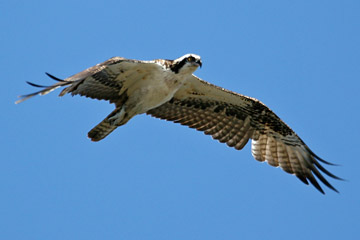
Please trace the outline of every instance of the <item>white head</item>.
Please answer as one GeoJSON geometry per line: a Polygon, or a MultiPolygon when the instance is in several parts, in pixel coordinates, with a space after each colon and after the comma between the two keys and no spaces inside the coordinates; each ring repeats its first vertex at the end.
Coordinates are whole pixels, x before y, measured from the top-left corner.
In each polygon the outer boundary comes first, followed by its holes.
{"type": "Polygon", "coordinates": [[[186,54],[186,55],[174,60],[171,66],[171,70],[177,74],[192,74],[199,66],[201,67],[202,66],[201,57],[195,54],[186,54]]]}

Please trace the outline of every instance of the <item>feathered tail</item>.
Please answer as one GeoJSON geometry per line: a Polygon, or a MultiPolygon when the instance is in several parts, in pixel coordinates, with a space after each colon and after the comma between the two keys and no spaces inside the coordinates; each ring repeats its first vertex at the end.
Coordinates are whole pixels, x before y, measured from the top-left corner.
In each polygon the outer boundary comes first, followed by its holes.
{"type": "Polygon", "coordinates": [[[124,107],[118,107],[113,111],[101,122],[91,130],[89,131],[88,136],[92,141],[99,141],[106,137],[108,135],[113,131],[119,126],[124,125],[129,119],[123,108],[124,107]]]}
{"type": "Polygon", "coordinates": [[[101,140],[103,139],[118,127],[116,126],[111,124],[109,121],[108,117],[106,118],[96,126],[88,132],[88,136],[91,140],[96,142],[101,140]]]}

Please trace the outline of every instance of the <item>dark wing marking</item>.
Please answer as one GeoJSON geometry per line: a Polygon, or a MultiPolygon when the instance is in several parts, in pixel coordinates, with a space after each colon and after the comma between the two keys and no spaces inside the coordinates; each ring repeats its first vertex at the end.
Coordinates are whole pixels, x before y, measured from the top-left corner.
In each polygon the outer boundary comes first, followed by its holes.
{"type": "Polygon", "coordinates": [[[37,92],[26,95],[20,96],[21,99],[15,103],[20,103],[36,95],[45,95],[54,90],[60,87],[69,86],[61,91],[60,96],[70,93],[73,95],[79,95],[101,100],[107,100],[111,102],[115,102],[124,90],[124,86],[133,84],[130,81],[136,81],[148,73],[146,70],[157,68],[160,66],[152,61],[142,61],[127,59],[119,57],[114,57],[102,63],[98,64],[72,76],[63,80],[55,77],[47,73],[47,75],[58,82],[50,86],[43,86],[28,82],[31,86],[44,88],[37,92]],[[142,73],[139,69],[144,70],[142,73]]]}
{"type": "Polygon", "coordinates": [[[336,179],[340,179],[329,172],[319,164],[319,161],[327,163],[313,153],[291,128],[287,126],[284,122],[267,107],[258,100],[229,91],[206,82],[193,76],[189,80],[175,95],[170,101],[146,113],[155,117],[179,123],[201,131],[219,141],[239,150],[243,148],[251,137],[252,141],[252,154],[257,161],[266,161],[272,166],[280,166],[284,171],[296,175],[303,183],[308,184],[308,179],[320,192],[324,193],[313,174],[330,189],[337,191],[322,175],[320,171],[336,179]]]}

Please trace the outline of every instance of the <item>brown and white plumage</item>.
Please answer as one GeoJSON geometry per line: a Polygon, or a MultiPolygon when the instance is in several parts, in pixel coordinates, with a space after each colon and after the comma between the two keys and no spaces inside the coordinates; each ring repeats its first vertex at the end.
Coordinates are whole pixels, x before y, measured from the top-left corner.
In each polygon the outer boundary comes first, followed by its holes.
{"type": "Polygon", "coordinates": [[[341,179],[328,172],[319,162],[332,165],[323,160],[313,153],[307,145],[297,136],[295,132],[267,107],[256,99],[226,90],[202,80],[192,74],[201,64],[200,56],[188,54],[175,60],[165,60],[141,61],[115,57],[63,80],[47,74],[58,82],[48,87],[30,83],[28,84],[45,89],[32,94],[22,96],[18,103],[38,94],[44,95],[59,87],[68,86],[59,94],[62,96],[67,93],[108,101],[115,104],[115,110],[89,132],[88,136],[94,141],[98,141],[104,138],[119,126],[126,124],[132,117],[138,114],[146,113],[152,116],[182,124],[198,130],[231,147],[240,150],[252,139],[251,151],[256,160],[268,162],[272,166],[279,166],[285,171],[295,175],[307,185],[309,180],[320,192],[324,193],[315,176],[328,187],[333,190],[337,191],[323,176],[320,171],[335,179],[341,179]]]}

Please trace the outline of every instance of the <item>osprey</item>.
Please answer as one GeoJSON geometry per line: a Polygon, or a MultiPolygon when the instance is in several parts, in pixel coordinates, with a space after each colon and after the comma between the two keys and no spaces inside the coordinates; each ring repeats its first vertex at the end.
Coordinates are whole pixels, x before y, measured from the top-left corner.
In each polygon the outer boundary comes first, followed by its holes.
{"type": "Polygon", "coordinates": [[[45,95],[57,88],[67,86],[61,91],[60,96],[70,93],[100,100],[105,100],[115,104],[115,109],[101,122],[88,133],[88,137],[93,141],[100,141],[117,128],[125,124],[136,115],[145,113],[158,118],[167,120],[194,128],[235,149],[240,150],[252,139],[251,151],[254,158],[262,162],[266,161],[272,166],[281,167],[285,172],[293,174],[306,184],[310,181],[320,192],[325,193],[313,175],[331,189],[338,192],[323,176],[320,171],[333,178],[340,179],[325,169],[319,162],[334,165],[317,156],[300,138],[297,134],[263,103],[256,99],[239,94],[214,85],[200,79],[192,73],[202,65],[200,56],[193,54],[187,54],[174,60],[159,59],[150,61],[144,61],[115,57],[94,66],[63,80],[46,73],[51,78],[58,82],[50,86],[43,86],[28,82],[32,86],[44,88],[40,91],[30,94],[21,96],[17,103],[24,101],[36,95],[45,95]]]}

